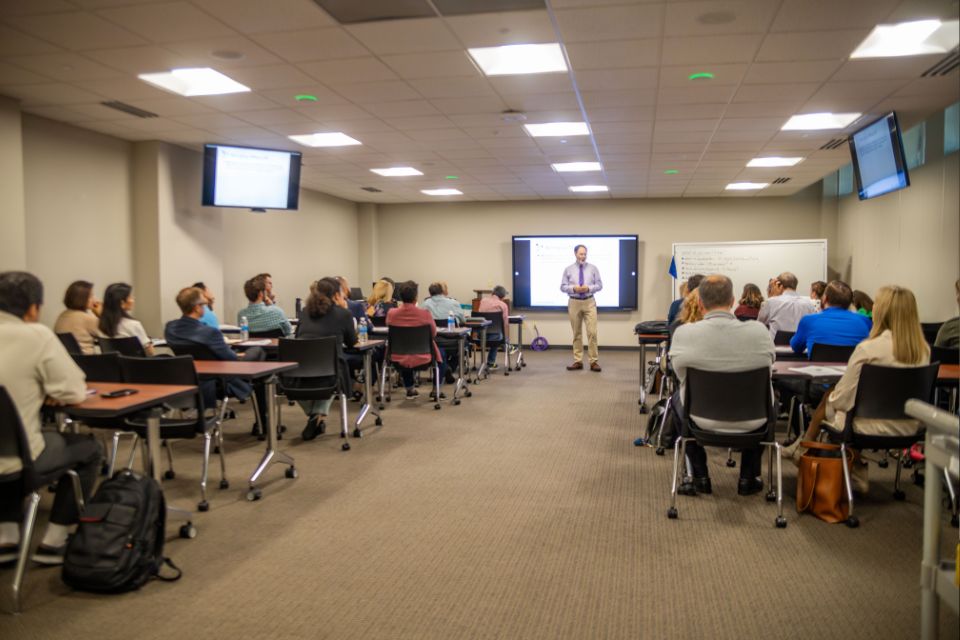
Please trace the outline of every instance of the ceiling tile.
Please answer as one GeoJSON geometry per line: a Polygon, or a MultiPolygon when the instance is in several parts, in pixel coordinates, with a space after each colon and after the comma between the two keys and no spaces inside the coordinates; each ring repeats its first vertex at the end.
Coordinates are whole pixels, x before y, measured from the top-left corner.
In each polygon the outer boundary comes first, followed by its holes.
{"type": "Polygon", "coordinates": [[[221,22],[186,2],[169,3],[122,7],[97,11],[97,15],[154,42],[162,43],[203,38],[215,38],[235,35],[234,31],[221,22]]]}
{"type": "Polygon", "coordinates": [[[88,121],[91,119],[86,114],[72,107],[48,106],[33,106],[23,105],[22,112],[62,122],[74,123],[88,121]]]}
{"type": "Polygon", "coordinates": [[[447,117],[440,115],[433,115],[431,116],[405,117],[383,117],[384,121],[391,126],[401,131],[408,131],[425,129],[448,128],[454,128],[456,125],[447,117]]]}
{"type": "Polygon", "coordinates": [[[380,59],[390,67],[401,77],[405,79],[435,78],[446,77],[470,77],[479,78],[480,74],[465,51],[446,51],[441,52],[402,54],[381,56],[380,59]]]}
{"type": "Polygon", "coordinates": [[[736,86],[714,85],[691,85],[683,87],[665,87],[660,89],[658,96],[658,102],[663,105],[680,104],[723,103],[730,101],[736,90],[736,86]]]}
{"type": "Polygon", "coordinates": [[[130,100],[129,103],[137,107],[157,114],[163,117],[174,117],[178,116],[211,113],[214,112],[214,109],[189,98],[179,97],[174,98],[149,99],[141,100],[130,100]]]}
{"type": "Polygon", "coordinates": [[[848,60],[830,80],[837,81],[883,80],[896,78],[913,79],[920,77],[923,72],[944,58],[944,53],[935,55],[913,56],[898,58],[848,60]]]}
{"type": "Polygon", "coordinates": [[[189,60],[180,55],[165,48],[150,45],[145,46],[104,49],[88,51],[84,55],[105,65],[126,72],[136,74],[165,71],[176,68],[190,66],[189,60]]]}
{"type": "Polygon", "coordinates": [[[841,60],[825,60],[821,61],[786,62],[772,63],[753,63],[746,74],[745,83],[750,84],[777,84],[788,82],[808,83],[817,82],[827,82],[841,65],[841,60]]]}
{"type": "Polygon", "coordinates": [[[466,47],[483,47],[516,44],[527,44],[557,42],[557,38],[552,26],[548,13],[544,10],[535,11],[515,11],[500,13],[488,13],[448,17],[445,21],[466,47]]]}
{"type": "Polygon", "coordinates": [[[770,30],[776,32],[812,31],[817,30],[861,28],[871,28],[882,21],[902,0],[871,0],[867,2],[837,2],[833,0],[784,0],[770,30]]]}
{"type": "MultiPolygon", "coordinates": [[[[0,6],[0,15],[10,16],[15,15],[27,15],[34,14],[53,13],[74,10],[76,7],[66,0],[5,0],[0,6]]],[[[84,1],[81,0],[75,4],[79,4],[84,1]]]]}
{"type": "Polygon", "coordinates": [[[411,139],[422,142],[458,140],[470,140],[469,136],[460,129],[421,129],[423,130],[410,131],[406,133],[411,139]]]}
{"type": "Polygon", "coordinates": [[[777,10],[778,4],[764,0],[718,1],[714,0],[693,2],[673,2],[666,6],[665,36],[705,36],[723,34],[750,34],[765,33],[777,10]]]}
{"type": "Polygon", "coordinates": [[[430,51],[456,50],[463,48],[457,39],[444,24],[441,18],[424,18],[422,19],[390,20],[350,25],[345,28],[374,54],[388,54],[411,53],[430,51]]]}
{"type": "Polygon", "coordinates": [[[757,62],[788,62],[812,60],[844,60],[868,34],[870,29],[861,30],[845,30],[793,33],[771,33],[766,36],[756,56],[757,62]]]}
{"type": "Polygon", "coordinates": [[[235,0],[190,0],[208,13],[240,32],[249,34],[276,31],[303,29],[337,25],[336,21],[310,0],[271,0],[267,2],[248,0],[242,3],[235,0]]]}
{"type": "Polygon", "coordinates": [[[651,106],[629,106],[623,107],[591,108],[588,112],[588,117],[591,123],[608,122],[618,122],[634,120],[651,120],[654,116],[654,108],[651,106]]]}
{"type": "Polygon", "coordinates": [[[49,83],[51,79],[5,62],[0,62],[0,86],[18,84],[49,83]]]}
{"type": "Polygon", "coordinates": [[[298,110],[315,121],[322,122],[331,121],[368,120],[371,114],[360,107],[351,104],[333,105],[317,105],[309,104],[300,106],[298,110]]]}
{"type": "Polygon", "coordinates": [[[763,39],[763,35],[730,35],[724,36],[675,37],[665,38],[661,62],[664,65],[704,65],[728,63],[751,63],[763,39]]]}
{"type": "Polygon", "coordinates": [[[656,38],[638,39],[592,42],[572,43],[565,45],[572,67],[577,70],[594,69],[606,69],[645,66],[654,66],[659,64],[660,52],[662,41],[656,38]]]}
{"type": "Polygon", "coordinates": [[[347,100],[330,89],[311,80],[309,84],[289,88],[264,90],[258,91],[259,94],[283,106],[289,107],[308,108],[323,105],[347,105],[347,100]],[[296,95],[305,94],[315,97],[316,101],[301,102],[296,100],[296,95]]]}
{"type": "Polygon", "coordinates": [[[596,7],[581,9],[564,9],[555,11],[564,39],[567,43],[654,37],[660,36],[663,19],[663,5],[637,5],[633,6],[596,7]]]}
{"type": "Polygon", "coordinates": [[[88,59],[82,55],[74,53],[57,53],[53,54],[44,54],[21,58],[9,58],[8,60],[23,68],[59,81],[68,82],[82,82],[86,80],[110,78],[121,76],[120,72],[88,59]]]}
{"type": "Polygon", "coordinates": [[[657,120],[695,119],[718,118],[724,114],[727,105],[720,103],[706,103],[702,104],[672,104],[668,106],[662,105],[658,106],[656,113],[657,120]]]}
{"type": "Polygon", "coordinates": [[[181,55],[193,66],[208,66],[223,72],[228,69],[281,63],[279,58],[250,40],[242,37],[233,37],[207,38],[197,40],[171,43],[165,44],[166,48],[181,55]],[[242,54],[241,58],[228,60],[212,55],[216,51],[228,51],[242,54]]]}
{"type": "Polygon", "coordinates": [[[641,122],[612,122],[592,123],[592,131],[596,134],[612,133],[651,134],[653,127],[653,122],[649,121],[641,122]]]}
{"type": "Polygon", "coordinates": [[[831,82],[822,86],[804,105],[804,112],[832,111],[836,112],[865,111],[877,102],[898,90],[905,83],[901,81],[892,81],[878,80],[859,82],[831,82]]]}
{"type": "MultiPolygon", "coordinates": [[[[294,89],[315,84],[315,80],[292,65],[279,64],[254,67],[238,68],[230,71],[230,77],[256,91],[268,89],[273,89],[286,87],[294,89]]],[[[290,93],[300,93],[300,91],[290,91],[290,93]]]]}
{"type": "MultiPolygon", "coordinates": [[[[55,42],[68,49],[77,50],[132,46],[148,43],[143,38],[98,16],[83,12],[72,12],[47,15],[24,16],[7,18],[8,22],[29,34],[51,42],[55,42]]],[[[30,42],[20,42],[15,46],[28,46],[30,42]]]]}
{"type": "Polygon", "coordinates": [[[60,51],[60,48],[49,43],[16,30],[1,24],[0,25],[0,56],[26,55],[60,51]]]}
{"type": "Polygon", "coordinates": [[[442,112],[447,115],[500,113],[508,107],[500,98],[495,96],[484,97],[480,97],[460,98],[449,98],[431,99],[432,104],[442,112]]]}
{"type": "Polygon", "coordinates": [[[26,105],[63,105],[98,102],[102,99],[99,95],[71,85],[62,83],[46,83],[42,84],[19,85],[6,87],[4,91],[7,95],[21,99],[26,105]]]}
{"type": "Polygon", "coordinates": [[[298,65],[300,69],[322,82],[330,84],[365,83],[386,80],[394,80],[398,77],[385,65],[374,57],[364,57],[339,60],[310,62],[298,65]]]}
{"type": "Polygon", "coordinates": [[[83,82],[84,88],[97,93],[108,99],[124,100],[143,99],[158,99],[169,98],[177,94],[160,89],[134,77],[121,77],[113,79],[91,80],[83,82]]]}
{"type": "Polygon", "coordinates": [[[362,57],[369,54],[368,50],[351,36],[344,28],[323,28],[306,30],[256,34],[251,36],[254,41],[287,61],[300,62],[362,57]]]}
{"type": "Polygon", "coordinates": [[[489,82],[497,92],[503,95],[515,95],[571,92],[573,89],[568,73],[543,73],[526,75],[493,77],[489,78],[489,82]]]}
{"type": "Polygon", "coordinates": [[[410,80],[409,84],[415,88],[420,94],[427,98],[459,98],[477,96],[494,96],[495,92],[488,81],[480,77],[472,77],[470,78],[427,78],[410,80]]]}
{"type": "Polygon", "coordinates": [[[655,124],[655,131],[662,133],[688,131],[711,132],[716,130],[720,123],[720,119],[698,119],[668,120],[658,119],[655,124]]]}
{"type": "Polygon", "coordinates": [[[679,87],[729,85],[736,85],[741,83],[749,67],[747,64],[709,64],[707,65],[693,65],[664,67],[660,69],[660,87],[679,87]],[[708,72],[715,75],[710,79],[700,78],[691,80],[690,75],[702,72],[708,72]]]}
{"type": "Polygon", "coordinates": [[[656,92],[652,90],[632,90],[628,91],[582,91],[581,94],[588,112],[593,108],[599,108],[653,105],[656,101],[656,92]]]}
{"type": "Polygon", "coordinates": [[[239,93],[235,94],[208,96],[200,96],[193,98],[196,102],[224,112],[247,111],[275,109],[277,105],[272,101],[254,93],[239,93]]]}
{"type": "Polygon", "coordinates": [[[792,101],[790,102],[734,102],[727,106],[725,113],[726,117],[771,117],[775,116],[784,118],[784,123],[787,118],[795,113],[798,106],[798,101],[792,101]]]}
{"type": "Polygon", "coordinates": [[[791,100],[801,102],[809,98],[821,86],[816,83],[798,83],[794,84],[780,84],[742,85],[734,97],[732,102],[745,102],[749,103],[762,102],[784,102],[791,100]]]}
{"type": "Polygon", "coordinates": [[[401,117],[420,116],[439,115],[438,110],[425,100],[410,100],[408,101],[393,101],[380,104],[369,104],[366,108],[369,112],[380,118],[391,117],[401,117]]]}
{"type": "Polygon", "coordinates": [[[178,123],[212,131],[217,131],[221,129],[232,127],[248,127],[249,123],[239,119],[223,113],[214,113],[210,114],[202,114],[182,116],[171,119],[178,123]]]}
{"type": "Polygon", "coordinates": [[[577,71],[576,76],[577,83],[581,91],[600,91],[634,89],[654,89],[658,86],[659,70],[655,66],[645,68],[599,69],[577,71]]]}
{"type": "Polygon", "coordinates": [[[554,109],[577,110],[579,105],[577,101],[576,96],[572,91],[568,93],[530,95],[504,95],[503,99],[510,109],[527,112],[536,111],[545,111],[549,109],[554,109]]]}
{"type": "Polygon", "coordinates": [[[404,81],[385,81],[383,82],[368,82],[356,84],[333,84],[334,90],[350,100],[363,104],[369,104],[392,101],[415,100],[422,97],[404,81]]]}

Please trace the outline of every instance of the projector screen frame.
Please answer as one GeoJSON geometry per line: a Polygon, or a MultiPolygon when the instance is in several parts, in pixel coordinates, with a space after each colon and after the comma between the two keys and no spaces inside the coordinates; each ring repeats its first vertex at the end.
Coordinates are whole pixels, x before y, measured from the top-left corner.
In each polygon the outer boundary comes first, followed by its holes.
{"type": "MultiPolygon", "coordinates": [[[[516,295],[518,274],[515,249],[517,239],[532,238],[578,238],[587,248],[589,261],[589,240],[596,238],[616,238],[633,239],[635,250],[632,263],[628,264],[633,274],[635,288],[633,305],[620,305],[615,307],[605,306],[598,306],[597,311],[604,314],[617,313],[631,313],[639,310],[639,285],[640,281],[639,264],[640,247],[638,234],[623,233],[619,234],[534,234],[528,233],[512,235],[510,251],[511,257],[511,273],[512,293],[516,295]]],[[[566,313],[567,305],[547,306],[517,305],[515,298],[511,300],[513,309],[532,312],[549,312],[566,313]]],[[[605,289],[611,285],[610,274],[600,273],[605,289]]],[[[559,271],[556,275],[558,291],[563,273],[559,271]]],[[[576,260],[571,247],[570,265],[576,260]]],[[[619,279],[614,279],[615,286],[619,286],[619,279]]],[[[624,264],[621,259],[621,269],[624,264]]]]}
{"type": "Polygon", "coordinates": [[[211,142],[203,145],[203,168],[201,188],[201,205],[221,208],[240,209],[245,209],[255,213],[264,213],[268,210],[285,211],[299,211],[300,182],[302,167],[302,152],[294,150],[259,147],[211,142]],[[215,203],[217,148],[251,149],[250,150],[282,153],[290,155],[291,162],[287,186],[287,207],[269,207],[250,205],[220,205],[215,203]]]}
{"type": "Polygon", "coordinates": [[[896,111],[891,111],[860,127],[849,135],[848,142],[854,178],[856,184],[858,199],[862,201],[876,198],[909,188],[911,184],[905,151],[903,144],[903,133],[896,111]],[[887,122],[887,134],[890,140],[896,172],[901,181],[897,186],[878,193],[869,194],[866,190],[873,184],[864,186],[860,163],[860,159],[855,139],[858,134],[882,122],[887,122]]]}

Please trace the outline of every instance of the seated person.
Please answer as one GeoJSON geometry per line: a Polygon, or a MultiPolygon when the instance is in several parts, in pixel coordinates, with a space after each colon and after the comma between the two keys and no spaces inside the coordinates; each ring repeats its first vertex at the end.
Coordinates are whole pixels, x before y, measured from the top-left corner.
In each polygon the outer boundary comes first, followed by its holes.
{"type": "MultiPolygon", "coordinates": [[[[960,317],[955,317],[943,323],[938,332],[935,341],[935,346],[956,349],[960,346],[960,317]]],[[[955,288],[958,304],[960,304],[960,278],[955,283],[955,288]]]]}
{"type": "Polygon", "coordinates": [[[740,320],[756,320],[758,316],[760,308],[763,302],[763,296],[758,286],[749,282],[744,287],[737,307],[734,311],[734,315],[740,320]]]}
{"type": "MultiPolygon", "coordinates": [[[[436,338],[436,324],[429,312],[416,306],[418,295],[418,284],[411,281],[402,283],[398,286],[402,306],[389,310],[386,320],[388,326],[408,327],[423,326],[429,326],[433,337],[436,338]]],[[[405,388],[407,400],[414,398],[419,394],[414,386],[414,373],[411,369],[431,362],[428,354],[392,356],[393,365],[398,367],[405,388]]],[[[435,357],[439,363],[441,381],[444,377],[446,367],[442,354],[435,341],[431,341],[435,357]]],[[[431,399],[435,392],[431,391],[431,399]]]]}
{"type": "MultiPolygon", "coordinates": [[[[428,289],[430,296],[421,302],[421,307],[429,311],[436,322],[446,323],[452,313],[457,326],[463,326],[465,319],[464,314],[459,302],[448,296],[443,282],[433,282],[428,289]]],[[[445,353],[446,362],[448,363],[447,382],[453,382],[453,372],[458,368],[459,360],[459,340],[451,338],[438,340],[445,353]]]]}
{"type": "Polygon", "coordinates": [[[200,318],[200,322],[215,329],[219,330],[220,326],[220,322],[213,309],[215,300],[213,292],[202,282],[197,282],[192,287],[200,289],[203,293],[206,302],[203,316],[200,318]]]}
{"type": "Polygon", "coordinates": [[[366,311],[368,318],[386,318],[388,311],[398,306],[393,300],[395,291],[393,283],[384,278],[374,283],[371,294],[367,300],[368,305],[366,311]]]}
{"type": "Polygon", "coordinates": [[[70,333],[75,337],[84,355],[90,355],[95,353],[95,338],[97,334],[98,320],[103,305],[93,296],[93,284],[89,282],[80,280],[70,284],[64,296],[64,305],[67,309],[58,316],[54,328],[55,333],[70,333]]]}
{"type": "Polygon", "coordinates": [[[816,281],[811,284],[810,297],[813,301],[818,311],[822,308],[822,300],[827,284],[826,282],[820,281],[816,281]]]}
{"type": "MultiPolygon", "coordinates": [[[[206,299],[202,290],[193,286],[179,290],[176,301],[183,315],[180,319],[169,321],[165,326],[164,337],[170,347],[181,345],[203,345],[219,360],[228,361],[261,361],[265,359],[265,353],[261,347],[251,347],[240,357],[228,346],[221,332],[200,322],[205,309],[206,299]]],[[[241,378],[228,378],[226,391],[229,396],[244,400],[251,395],[251,383],[241,378]]],[[[262,381],[256,385],[260,424],[267,425],[267,408],[262,381]]],[[[216,386],[207,381],[202,384],[205,405],[209,408],[216,407],[216,386]]]]}
{"type": "Polygon", "coordinates": [[[348,280],[342,276],[337,276],[336,279],[339,285],[341,296],[346,308],[355,321],[357,322],[366,315],[366,308],[363,300],[351,300],[350,295],[351,289],[348,280]]]}
{"type": "MultiPolygon", "coordinates": [[[[800,440],[815,440],[819,437],[823,423],[831,424],[835,431],[843,431],[846,420],[846,413],[854,406],[860,373],[864,364],[900,367],[914,367],[929,364],[930,350],[923,335],[916,300],[911,290],[897,286],[884,286],[878,292],[873,311],[873,324],[868,338],[857,345],[844,373],[832,391],[826,395],[816,410],[806,433],[793,444],[782,451],[784,456],[797,461],[802,450],[800,440]]],[[[855,419],[854,428],[857,433],[882,436],[909,435],[915,433],[921,426],[917,420],[883,420],[855,419]]],[[[861,464],[853,464],[857,489],[863,493],[867,487],[866,467],[861,464]]]]}
{"type": "MultiPolygon", "coordinates": [[[[40,411],[44,403],[57,405],[81,403],[87,396],[84,375],[51,330],[38,322],[43,298],[43,285],[34,275],[24,272],[0,272],[0,386],[5,387],[19,414],[36,471],[43,474],[74,469],[80,477],[84,500],[88,498],[93,489],[103,456],[100,444],[92,436],[41,430],[40,411]]],[[[58,482],[48,526],[33,560],[44,565],[62,564],[69,531],[79,519],[71,482],[58,482]]],[[[16,561],[21,539],[19,524],[22,520],[23,495],[18,488],[7,485],[0,495],[0,565],[16,561]]],[[[0,476],[21,470],[21,462],[18,456],[0,454],[0,476]]],[[[2,447],[5,454],[14,453],[9,447],[2,447]]]]}
{"type": "Polygon", "coordinates": [[[874,302],[866,292],[859,290],[854,290],[852,302],[855,309],[858,314],[871,318],[874,306],[874,302]]]}
{"type": "MultiPolygon", "coordinates": [[[[711,275],[702,280],[698,289],[704,316],[703,321],[681,326],[675,332],[670,350],[671,364],[682,386],[673,399],[679,408],[682,403],[687,370],[693,368],[709,371],[741,372],[771,366],[775,360],[775,349],[770,335],[762,324],[737,320],[730,310],[735,302],[732,281],[724,275],[711,275]]],[[[683,483],[680,492],[686,495],[712,492],[708,471],[706,453],[695,441],[686,444],[686,458],[693,471],[693,483],[683,483]]],[[[760,477],[762,449],[758,447],[742,451],[738,495],[750,495],[763,490],[760,477]]],[[[749,432],[760,427],[752,424],[723,423],[723,430],[749,432]]],[[[704,428],[712,428],[707,424],[700,424],[704,428]]]]}
{"type": "Polygon", "coordinates": [[[698,287],[704,276],[699,274],[695,274],[689,278],[685,284],[685,289],[681,285],[681,296],[671,303],[668,313],[667,322],[668,326],[674,322],[682,306],[684,299],[698,287]]]}
{"type": "Polygon", "coordinates": [[[124,283],[115,283],[108,286],[105,292],[98,327],[98,333],[100,337],[114,338],[135,337],[139,340],[147,356],[153,356],[155,353],[153,345],[142,324],[130,315],[135,303],[131,285],[124,283]]]}
{"type": "Polygon", "coordinates": [[[784,272],[768,282],[768,299],[762,303],[757,320],[769,328],[771,338],[775,338],[778,331],[795,332],[801,318],[816,311],[816,307],[810,298],[799,295],[796,291],[798,280],[794,273],[784,272]]]}
{"type": "MultiPolygon", "coordinates": [[[[339,281],[331,278],[324,278],[314,283],[303,309],[296,333],[296,338],[316,338],[334,336],[339,338],[338,353],[343,359],[342,346],[351,347],[357,344],[358,339],[353,320],[348,310],[344,306],[345,301],[342,295],[339,281]]],[[[305,400],[297,401],[309,419],[302,433],[303,440],[313,440],[321,431],[324,418],[328,415],[333,397],[323,400],[305,400]]],[[[350,377],[345,375],[343,387],[347,393],[350,388],[350,377]]],[[[344,360],[344,373],[350,368],[344,360]]]]}
{"type": "Polygon", "coordinates": [[[271,274],[267,273],[261,273],[253,278],[258,287],[262,287],[264,294],[264,298],[263,303],[269,306],[278,304],[278,298],[274,292],[272,278],[271,274]]]}
{"type": "Polygon", "coordinates": [[[244,283],[244,292],[249,302],[248,306],[238,311],[237,316],[238,325],[242,325],[241,317],[246,317],[251,334],[276,330],[281,330],[284,336],[289,336],[292,332],[292,327],[283,310],[275,304],[267,305],[265,283],[263,279],[253,278],[244,283]]]}
{"type": "Polygon", "coordinates": [[[822,302],[823,312],[804,316],[800,321],[796,332],[791,340],[790,345],[794,352],[799,353],[806,351],[808,358],[812,355],[813,344],[822,344],[842,346],[855,346],[868,337],[872,324],[871,319],[848,310],[852,300],[852,292],[848,284],[835,280],[829,283],[825,289],[822,302]]]}
{"type": "Polygon", "coordinates": [[[482,298],[478,307],[478,312],[494,312],[501,311],[503,318],[503,328],[506,335],[498,333],[488,333],[487,338],[488,353],[487,358],[487,366],[489,370],[497,370],[496,358],[498,345],[503,343],[507,339],[509,327],[509,310],[504,300],[509,294],[503,285],[498,285],[493,288],[491,295],[482,298]]]}

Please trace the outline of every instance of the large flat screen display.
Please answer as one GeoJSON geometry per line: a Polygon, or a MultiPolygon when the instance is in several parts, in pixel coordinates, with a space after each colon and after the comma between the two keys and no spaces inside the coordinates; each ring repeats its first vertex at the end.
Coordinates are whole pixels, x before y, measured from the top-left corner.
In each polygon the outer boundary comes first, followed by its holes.
{"type": "Polygon", "coordinates": [[[898,120],[895,113],[892,112],[851,134],[849,142],[859,199],[864,200],[908,187],[910,183],[898,120]]]}
{"type": "Polygon", "coordinates": [[[574,248],[581,244],[588,248],[587,262],[595,265],[599,270],[603,286],[602,290],[594,295],[599,311],[624,311],[637,309],[638,287],[638,235],[539,236],[513,236],[513,278],[512,303],[515,308],[535,310],[561,310],[567,308],[569,296],[560,289],[564,269],[576,262],[574,248]]]}
{"type": "Polygon", "coordinates": [[[298,209],[301,156],[300,152],[207,144],[204,151],[204,174],[202,204],[206,206],[235,207],[255,209],[298,209]]]}

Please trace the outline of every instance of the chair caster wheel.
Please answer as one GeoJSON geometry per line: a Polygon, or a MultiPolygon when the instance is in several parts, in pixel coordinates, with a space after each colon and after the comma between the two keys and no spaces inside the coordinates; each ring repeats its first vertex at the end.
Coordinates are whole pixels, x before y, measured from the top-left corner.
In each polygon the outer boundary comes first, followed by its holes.
{"type": "Polygon", "coordinates": [[[776,528],[782,529],[787,527],[787,522],[786,518],[782,516],[777,516],[775,523],[776,528]]]}
{"type": "Polygon", "coordinates": [[[859,519],[855,516],[849,516],[845,523],[849,528],[857,528],[859,525],[859,519]]]}
{"type": "Polygon", "coordinates": [[[170,480],[175,479],[176,475],[174,471],[172,470],[166,470],[163,475],[164,479],[170,480]]]}
{"type": "Polygon", "coordinates": [[[391,402],[391,398],[389,396],[387,399],[386,397],[386,402],[389,403],[391,402]]]}
{"type": "Polygon", "coordinates": [[[895,490],[893,496],[895,500],[900,501],[904,501],[906,497],[905,493],[901,490],[895,490]]]}
{"type": "Polygon", "coordinates": [[[285,425],[281,424],[282,425],[278,425],[278,432],[280,433],[284,433],[287,431],[287,427],[285,425]]]}
{"type": "Polygon", "coordinates": [[[877,464],[879,468],[885,469],[889,467],[889,462],[887,459],[883,459],[879,461],[878,460],[877,464]]]}
{"type": "Polygon", "coordinates": [[[181,526],[179,530],[179,537],[186,539],[193,539],[197,537],[198,533],[197,529],[191,522],[187,522],[187,523],[181,526]]]}
{"type": "Polygon", "coordinates": [[[225,416],[225,419],[236,419],[236,414],[234,410],[228,410],[225,416]]]}
{"type": "Polygon", "coordinates": [[[381,418],[379,417],[377,417],[375,421],[375,425],[378,426],[382,426],[383,424],[383,422],[381,418]]]}
{"type": "Polygon", "coordinates": [[[198,511],[202,512],[206,512],[209,511],[209,503],[206,501],[201,501],[197,506],[198,511]]]}
{"type": "Polygon", "coordinates": [[[911,458],[907,458],[903,463],[903,468],[912,468],[915,464],[913,459],[911,458]]]}
{"type": "Polygon", "coordinates": [[[772,490],[766,494],[765,498],[767,502],[774,502],[776,499],[776,492],[772,490]]]}
{"type": "Polygon", "coordinates": [[[641,404],[639,411],[640,414],[646,414],[650,411],[649,410],[641,401],[640,405],[641,404]]]}
{"type": "Polygon", "coordinates": [[[472,397],[472,391],[469,391],[469,390],[465,392],[465,396],[468,397],[472,397]]]}
{"type": "Polygon", "coordinates": [[[291,400],[288,400],[288,406],[295,406],[295,402],[291,400]]]}
{"type": "Polygon", "coordinates": [[[219,488],[222,490],[228,489],[229,487],[229,481],[225,479],[222,479],[219,484],[219,488]]]}
{"type": "Polygon", "coordinates": [[[917,470],[913,475],[913,481],[916,486],[923,487],[925,482],[925,476],[917,470]]]}
{"type": "Polygon", "coordinates": [[[441,409],[441,405],[438,403],[434,405],[434,410],[439,410],[441,409]]]}
{"type": "Polygon", "coordinates": [[[726,466],[730,468],[735,468],[737,463],[736,462],[736,461],[732,459],[728,459],[726,462],[726,466]]]}
{"type": "Polygon", "coordinates": [[[247,493],[246,496],[247,500],[252,502],[262,499],[262,490],[256,487],[252,487],[247,493]]]}
{"type": "Polygon", "coordinates": [[[378,409],[382,411],[386,407],[382,403],[378,405],[378,409]]]}
{"type": "Polygon", "coordinates": [[[324,421],[321,421],[318,426],[318,434],[323,435],[321,434],[325,434],[326,430],[326,425],[324,421]]]}
{"type": "Polygon", "coordinates": [[[220,453],[220,448],[221,447],[217,446],[213,448],[213,454],[219,455],[220,453]]]}
{"type": "Polygon", "coordinates": [[[257,436],[257,440],[260,441],[265,441],[266,439],[266,435],[261,433],[258,433],[257,436]]]}
{"type": "Polygon", "coordinates": [[[527,365],[527,363],[526,362],[522,362],[521,365],[522,367],[526,367],[527,365]]]}
{"type": "Polygon", "coordinates": [[[355,428],[352,433],[353,438],[360,438],[362,437],[362,433],[360,429],[359,428],[355,428]]]}
{"type": "Polygon", "coordinates": [[[655,450],[655,454],[659,456],[664,456],[665,454],[665,450],[663,447],[659,447],[655,450]]]}
{"type": "Polygon", "coordinates": [[[956,514],[951,517],[950,522],[951,526],[955,528],[956,528],[960,527],[960,519],[956,514]]]}
{"type": "Polygon", "coordinates": [[[349,442],[345,442],[341,447],[342,451],[349,451],[351,448],[349,442]]]}
{"type": "Polygon", "coordinates": [[[462,403],[461,402],[460,399],[454,399],[453,401],[453,405],[458,406],[462,403]]]}
{"type": "Polygon", "coordinates": [[[678,510],[674,507],[670,507],[667,512],[667,517],[670,519],[677,519],[678,517],[678,510]]]}
{"type": "Polygon", "coordinates": [[[504,374],[504,376],[508,376],[510,375],[508,371],[505,371],[504,374]]]}
{"type": "Polygon", "coordinates": [[[100,473],[101,476],[108,476],[109,474],[109,465],[105,464],[101,466],[100,473]]]}
{"type": "Polygon", "coordinates": [[[298,472],[296,468],[292,466],[285,469],[285,475],[287,478],[294,479],[298,478],[298,472]]]}

